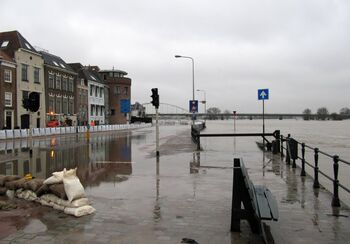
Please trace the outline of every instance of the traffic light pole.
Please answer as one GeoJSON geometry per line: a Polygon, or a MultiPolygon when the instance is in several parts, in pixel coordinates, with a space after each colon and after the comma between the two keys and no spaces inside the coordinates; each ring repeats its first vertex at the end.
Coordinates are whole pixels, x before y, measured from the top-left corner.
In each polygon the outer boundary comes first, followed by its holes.
{"type": "Polygon", "coordinates": [[[159,126],[158,121],[159,117],[158,110],[156,107],[156,153],[157,159],[160,155],[159,152],[159,126]]]}

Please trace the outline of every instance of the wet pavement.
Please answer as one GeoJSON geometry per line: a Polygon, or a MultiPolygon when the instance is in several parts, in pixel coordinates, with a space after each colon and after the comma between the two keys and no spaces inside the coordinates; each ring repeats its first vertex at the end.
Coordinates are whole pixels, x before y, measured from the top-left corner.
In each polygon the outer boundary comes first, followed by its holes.
{"type": "Polygon", "coordinates": [[[78,167],[78,175],[84,185],[88,197],[97,211],[93,215],[77,218],[38,204],[16,199],[10,203],[16,204],[18,208],[8,211],[0,211],[0,243],[181,243],[182,238],[191,238],[202,244],[249,243],[263,243],[259,236],[252,234],[248,223],[242,220],[241,233],[230,233],[232,183],[232,163],[234,157],[242,157],[248,170],[249,175],[254,184],[266,185],[276,197],[279,205],[280,218],[278,222],[266,222],[274,243],[348,243],[350,222],[348,217],[350,213],[346,206],[335,210],[331,206],[332,195],[324,189],[314,190],[312,186],[312,179],[308,177],[300,177],[300,170],[286,165],[278,155],[263,154],[255,144],[256,139],[238,138],[207,138],[202,140],[203,151],[196,151],[196,146],[191,142],[189,126],[161,126],[160,159],[155,159],[155,141],[154,128],[150,128],[126,132],[92,134],[89,142],[82,136],[50,137],[34,142],[35,147],[33,157],[29,158],[27,150],[14,150],[1,154],[1,159],[13,159],[13,161],[0,164],[0,174],[23,174],[31,172],[38,177],[45,178],[55,171],[64,168],[78,167]]]}

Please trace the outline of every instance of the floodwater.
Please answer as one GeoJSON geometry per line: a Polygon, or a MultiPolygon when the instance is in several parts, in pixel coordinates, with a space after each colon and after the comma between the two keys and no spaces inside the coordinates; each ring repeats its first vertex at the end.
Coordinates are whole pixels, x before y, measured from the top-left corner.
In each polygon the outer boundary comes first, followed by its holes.
{"type": "MultiPolygon", "coordinates": [[[[279,185],[285,179],[280,170],[275,171],[272,164],[265,168],[264,163],[271,161],[271,154],[264,155],[255,144],[262,138],[202,138],[201,143],[203,150],[199,152],[191,141],[189,125],[176,125],[160,126],[160,160],[155,159],[155,127],[138,130],[98,133],[92,133],[89,141],[84,134],[37,138],[32,141],[26,140],[0,141],[0,174],[14,174],[23,175],[31,173],[38,178],[48,178],[54,171],[77,167],[77,173],[84,186],[88,197],[97,211],[94,215],[75,220],[48,210],[43,211],[37,204],[29,205],[36,211],[31,220],[26,219],[27,213],[19,213],[21,222],[16,217],[17,234],[13,234],[10,240],[21,240],[39,232],[44,238],[70,242],[96,239],[108,242],[114,238],[126,241],[121,243],[179,243],[182,237],[194,237],[200,243],[257,243],[247,228],[241,234],[233,235],[229,232],[232,177],[232,162],[234,157],[242,157],[251,170],[253,177],[258,178],[264,174],[263,180],[272,181],[277,177],[279,185]],[[31,157],[28,148],[33,145],[33,153],[31,157]]],[[[266,132],[271,132],[279,128],[284,136],[289,133],[298,140],[331,154],[337,154],[346,160],[350,159],[349,149],[350,143],[350,120],[345,121],[266,120],[266,132]]],[[[203,133],[234,132],[234,125],[232,120],[226,121],[207,121],[207,128],[203,133]]],[[[261,121],[236,120],[236,132],[258,132],[262,130],[261,121]]],[[[340,164],[340,182],[349,187],[348,166],[340,164]]],[[[320,156],[320,168],[332,174],[331,163],[320,156]]],[[[321,183],[331,190],[331,185],[324,178],[320,177],[321,183]]],[[[294,196],[294,185],[287,194],[298,199],[300,193],[294,196]]],[[[349,194],[341,192],[340,199],[347,202],[349,194]]],[[[285,196],[283,185],[277,194],[285,196]]],[[[287,222],[286,227],[294,224],[287,222]]],[[[10,232],[16,231],[13,227],[10,232]]],[[[331,206],[327,201],[326,206],[331,206]]]]}

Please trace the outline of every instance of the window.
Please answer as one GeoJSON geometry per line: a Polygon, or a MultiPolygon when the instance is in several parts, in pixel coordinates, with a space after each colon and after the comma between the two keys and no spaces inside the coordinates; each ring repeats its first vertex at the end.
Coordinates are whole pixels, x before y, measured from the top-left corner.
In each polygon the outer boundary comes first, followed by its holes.
{"type": "Polygon", "coordinates": [[[115,109],[111,109],[111,115],[115,115],[115,109]]]}
{"type": "Polygon", "coordinates": [[[128,95],[128,87],[124,87],[124,93],[123,91],[124,95],[128,95]]]}
{"type": "Polygon", "coordinates": [[[24,64],[22,64],[22,81],[28,81],[28,65],[24,64]]]}
{"type": "Polygon", "coordinates": [[[80,85],[83,86],[84,86],[84,79],[81,79],[80,81],[80,85]]]}
{"type": "Polygon", "coordinates": [[[7,46],[9,42],[10,41],[3,41],[1,45],[1,48],[7,47],[7,46]]]}
{"type": "Polygon", "coordinates": [[[119,95],[121,92],[120,91],[120,87],[119,86],[115,86],[115,95],[119,95]]]}
{"type": "Polygon", "coordinates": [[[96,85],[95,90],[95,97],[99,96],[98,95],[98,87],[96,85]]]}
{"type": "Polygon", "coordinates": [[[94,114],[94,105],[91,105],[91,116],[95,115],[94,114]]]}
{"type": "Polygon", "coordinates": [[[101,116],[104,116],[104,112],[103,114],[104,109],[105,108],[101,107],[101,116]]]}
{"type": "Polygon", "coordinates": [[[25,46],[29,49],[31,50],[32,49],[30,45],[28,44],[30,43],[25,43],[25,46]]]}
{"type": "Polygon", "coordinates": [[[49,88],[54,89],[55,88],[54,83],[54,75],[53,74],[49,74],[49,85],[48,83],[49,88]]]}
{"type": "Polygon", "coordinates": [[[102,97],[103,92],[103,88],[100,88],[100,97],[102,97]]]}
{"type": "Polygon", "coordinates": [[[5,82],[12,83],[12,71],[7,69],[5,69],[4,74],[4,80],[5,82]]]}
{"type": "Polygon", "coordinates": [[[110,72],[109,75],[109,77],[113,77],[113,72],[110,72]]]}
{"type": "Polygon", "coordinates": [[[93,96],[93,85],[91,85],[90,88],[90,96],[93,96]]]}
{"type": "Polygon", "coordinates": [[[62,90],[66,91],[67,89],[67,84],[68,82],[67,77],[63,77],[62,80],[62,90]]]}
{"type": "Polygon", "coordinates": [[[68,106],[68,113],[70,114],[74,114],[74,100],[73,99],[69,99],[68,106]]]}
{"type": "Polygon", "coordinates": [[[61,97],[56,97],[56,113],[61,113],[61,106],[62,102],[61,101],[61,97]]]}
{"type": "Polygon", "coordinates": [[[100,115],[99,114],[99,106],[96,105],[96,116],[100,115]]]}
{"type": "Polygon", "coordinates": [[[67,114],[68,110],[68,98],[67,97],[63,97],[62,109],[62,113],[65,114],[67,114]]]}
{"type": "Polygon", "coordinates": [[[28,99],[29,97],[29,91],[22,91],[22,99],[28,99]]]}
{"type": "Polygon", "coordinates": [[[40,79],[39,75],[40,69],[35,67],[34,68],[34,83],[40,83],[40,79]]]}
{"type": "Polygon", "coordinates": [[[69,78],[69,80],[68,91],[73,92],[74,92],[74,88],[73,85],[74,83],[73,78],[69,78]]]}
{"type": "Polygon", "coordinates": [[[12,93],[10,92],[5,92],[5,106],[7,107],[11,107],[12,105],[12,93]]]}
{"type": "Polygon", "coordinates": [[[107,75],[105,74],[103,76],[105,81],[107,79],[107,75]]]}
{"type": "Polygon", "coordinates": [[[61,87],[61,77],[62,76],[58,75],[56,77],[56,89],[59,89],[60,91],[61,87]]]}
{"type": "Polygon", "coordinates": [[[49,111],[47,112],[51,112],[54,113],[55,112],[54,109],[54,97],[50,96],[49,97],[49,111]]]}

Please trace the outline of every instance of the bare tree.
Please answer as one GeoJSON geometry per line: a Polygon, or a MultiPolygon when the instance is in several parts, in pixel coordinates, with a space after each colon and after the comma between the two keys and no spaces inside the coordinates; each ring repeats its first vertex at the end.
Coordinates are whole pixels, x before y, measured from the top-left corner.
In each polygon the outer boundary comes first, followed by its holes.
{"type": "Polygon", "coordinates": [[[311,113],[311,109],[307,108],[303,111],[303,119],[306,120],[310,120],[310,117],[312,116],[310,116],[312,112],[311,113]]]}
{"type": "Polygon", "coordinates": [[[319,120],[325,120],[326,118],[329,114],[328,109],[326,107],[322,107],[317,110],[317,115],[319,120]]]}
{"type": "Polygon", "coordinates": [[[341,108],[339,113],[342,115],[350,115],[350,108],[346,107],[342,107],[344,108],[341,108]]]}
{"type": "Polygon", "coordinates": [[[215,107],[210,107],[212,108],[207,109],[208,118],[211,119],[217,119],[219,114],[221,113],[221,110],[219,108],[215,107]]]}

